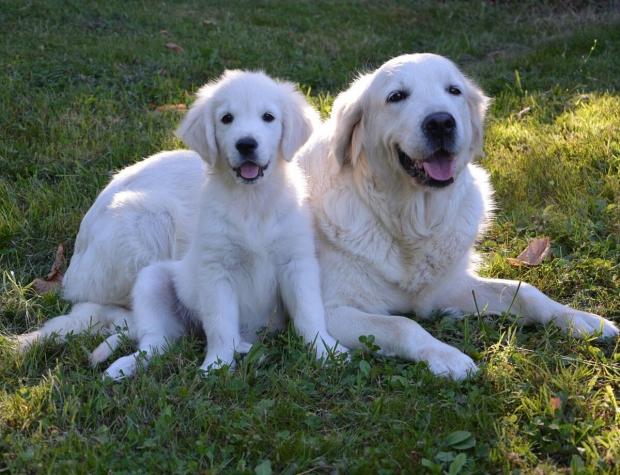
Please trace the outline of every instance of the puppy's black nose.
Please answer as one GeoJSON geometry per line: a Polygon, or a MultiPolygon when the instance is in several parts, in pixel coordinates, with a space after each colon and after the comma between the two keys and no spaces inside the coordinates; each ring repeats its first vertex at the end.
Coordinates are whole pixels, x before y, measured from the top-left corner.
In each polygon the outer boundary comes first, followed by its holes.
{"type": "Polygon", "coordinates": [[[449,138],[453,135],[456,128],[456,122],[453,116],[446,112],[438,112],[429,115],[423,120],[422,127],[423,131],[426,136],[432,139],[439,140],[449,138]]]}
{"type": "Polygon", "coordinates": [[[245,137],[240,139],[236,142],[235,146],[241,155],[246,156],[251,154],[255,151],[258,146],[257,142],[254,138],[250,137],[245,137]]]}

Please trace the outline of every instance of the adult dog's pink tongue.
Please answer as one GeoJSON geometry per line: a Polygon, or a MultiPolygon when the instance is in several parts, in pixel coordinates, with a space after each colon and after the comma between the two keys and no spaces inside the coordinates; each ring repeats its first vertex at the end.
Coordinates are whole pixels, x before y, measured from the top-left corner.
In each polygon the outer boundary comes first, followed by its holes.
{"type": "Polygon", "coordinates": [[[432,178],[439,181],[446,181],[453,177],[455,169],[455,161],[450,158],[452,157],[444,156],[438,156],[422,162],[423,167],[427,174],[432,178]]]}
{"type": "Polygon", "coordinates": [[[252,162],[246,162],[241,165],[240,170],[240,175],[245,179],[251,180],[257,177],[259,173],[259,166],[252,162]]]}

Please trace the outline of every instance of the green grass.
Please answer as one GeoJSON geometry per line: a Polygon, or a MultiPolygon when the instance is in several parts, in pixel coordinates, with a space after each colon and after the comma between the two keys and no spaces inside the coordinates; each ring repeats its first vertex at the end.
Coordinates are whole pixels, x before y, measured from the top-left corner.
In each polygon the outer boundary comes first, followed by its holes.
{"type": "MultiPolygon", "coordinates": [[[[113,171],[160,150],[180,146],[172,134],[180,114],[153,112],[159,104],[189,103],[194,90],[226,68],[258,68],[299,83],[325,115],[334,97],[359,71],[374,68],[392,56],[412,51],[432,51],[452,57],[495,99],[489,114],[484,163],[497,190],[498,218],[480,247],[485,256],[484,275],[527,280],[560,301],[620,321],[620,18],[617,2],[325,2],[95,2],[65,1],[29,2],[6,0],[1,5],[0,138],[0,334],[20,333],[69,308],[57,295],[35,296],[26,283],[48,271],[58,242],[70,251],[81,218],[113,171]],[[534,269],[512,268],[505,259],[520,252],[530,237],[550,235],[556,258],[534,269]],[[181,45],[185,51],[177,54],[164,46],[168,41],[181,45]]],[[[186,339],[131,381],[120,384],[105,383],[87,361],[87,353],[101,338],[85,335],[71,338],[67,346],[48,341],[25,356],[17,355],[4,335],[0,337],[0,470],[18,473],[168,472],[299,473],[489,472],[584,473],[620,473],[620,352],[616,342],[577,341],[551,328],[518,328],[512,317],[492,318],[475,315],[461,322],[442,318],[424,324],[434,334],[477,358],[483,370],[469,382],[456,383],[433,377],[423,365],[356,352],[350,362],[316,363],[292,333],[264,337],[234,372],[197,376],[204,349],[198,337],[186,339]]],[[[132,348],[128,341],[116,355],[132,348]]]]}

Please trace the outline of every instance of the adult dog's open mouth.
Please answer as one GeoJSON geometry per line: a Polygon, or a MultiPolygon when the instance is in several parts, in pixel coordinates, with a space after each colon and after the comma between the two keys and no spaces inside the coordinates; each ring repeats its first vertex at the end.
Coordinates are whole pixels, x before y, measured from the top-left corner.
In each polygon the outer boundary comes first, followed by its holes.
{"type": "Polygon", "coordinates": [[[254,162],[249,160],[242,163],[240,167],[234,168],[236,175],[242,179],[246,183],[253,183],[257,180],[264,175],[264,171],[268,168],[269,164],[268,162],[265,166],[261,166],[254,162]]]}
{"type": "Polygon", "coordinates": [[[421,184],[436,187],[446,187],[454,182],[455,163],[453,155],[447,151],[442,149],[436,151],[427,158],[423,160],[415,160],[410,157],[397,146],[396,147],[400,163],[403,168],[408,175],[414,178],[421,184]]]}

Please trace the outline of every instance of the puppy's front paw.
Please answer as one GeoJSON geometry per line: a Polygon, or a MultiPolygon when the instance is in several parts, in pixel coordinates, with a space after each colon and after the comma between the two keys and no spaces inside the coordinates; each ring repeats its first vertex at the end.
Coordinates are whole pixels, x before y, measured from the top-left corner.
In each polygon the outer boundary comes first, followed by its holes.
{"type": "Polygon", "coordinates": [[[448,377],[454,380],[462,380],[477,372],[478,368],[472,359],[457,349],[445,344],[435,344],[419,351],[419,360],[426,361],[431,372],[439,376],[448,377]]]}
{"type": "Polygon", "coordinates": [[[233,370],[236,366],[234,358],[234,352],[230,352],[230,354],[226,354],[217,352],[211,353],[208,352],[206,357],[203,363],[199,369],[203,375],[207,376],[209,372],[223,367],[228,366],[229,370],[233,370]]]}
{"type": "Polygon", "coordinates": [[[598,333],[603,338],[618,337],[619,330],[615,323],[611,321],[594,314],[577,310],[571,308],[567,308],[566,312],[555,318],[554,323],[566,333],[570,333],[579,338],[585,338],[598,333]]]}

